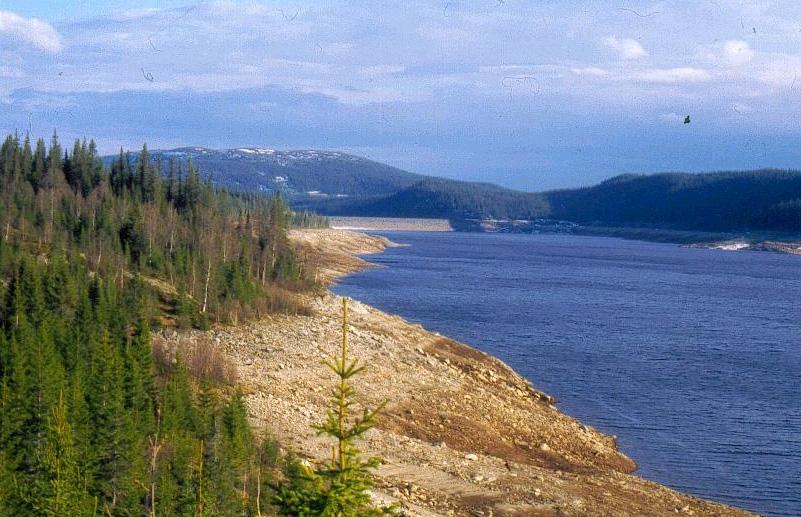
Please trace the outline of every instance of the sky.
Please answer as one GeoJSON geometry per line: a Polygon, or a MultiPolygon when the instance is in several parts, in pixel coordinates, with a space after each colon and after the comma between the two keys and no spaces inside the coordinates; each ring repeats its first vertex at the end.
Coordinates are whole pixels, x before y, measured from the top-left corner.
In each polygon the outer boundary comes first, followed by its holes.
{"type": "Polygon", "coordinates": [[[344,150],[418,173],[489,182],[530,191],[590,185],[617,174],[763,168],[801,168],[801,2],[704,0],[659,2],[633,1],[407,0],[403,2],[368,0],[291,2],[139,0],[134,4],[120,0],[0,0],[0,132],[21,131],[48,138],[56,128],[62,141],[94,137],[102,151],[112,153],[120,148],[198,146],[217,148],[256,146],[280,149],[314,148],[344,150]]]}

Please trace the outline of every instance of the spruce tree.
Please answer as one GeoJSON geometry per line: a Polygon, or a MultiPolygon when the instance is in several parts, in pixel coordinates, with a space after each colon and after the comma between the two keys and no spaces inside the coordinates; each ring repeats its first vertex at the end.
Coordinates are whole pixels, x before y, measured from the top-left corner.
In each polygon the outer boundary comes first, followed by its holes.
{"type": "Polygon", "coordinates": [[[395,510],[391,507],[375,508],[368,492],[373,486],[371,472],[380,462],[379,458],[362,459],[355,442],[374,426],[376,417],[383,405],[374,410],[364,408],[360,416],[351,416],[351,409],[354,403],[355,391],[350,380],[366,368],[348,357],[347,339],[348,333],[348,317],[347,298],[342,299],[342,339],[339,353],[325,363],[334,372],[338,380],[332,393],[331,404],[324,422],[313,427],[321,434],[335,439],[330,462],[315,472],[296,462],[290,463],[289,484],[281,489],[277,499],[282,511],[292,515],[306,516],[319,515],[325,517],[354,517],[390,514],[395,510]]]}
{"type": "Polygon", "coordinates": [[[95,513],[94,502],[85,489],[86,484],[79,467],[79,461],[73,438],[72,430],[67,417],[67,405],[61,396],[58,403],[52,410],[47,422],[42,445],[38,453],[38,472],[36,476],[35,487],[31,494],[31,508],[36,514],[57,517],[87,516],[95,513]]]}

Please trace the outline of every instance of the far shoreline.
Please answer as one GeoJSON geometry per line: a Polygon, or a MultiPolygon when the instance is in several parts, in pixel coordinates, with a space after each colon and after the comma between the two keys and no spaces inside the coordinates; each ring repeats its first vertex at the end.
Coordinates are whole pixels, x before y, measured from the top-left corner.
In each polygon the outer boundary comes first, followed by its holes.
{"type": "Polygon", "coordinates": [[[473,221],[469,223],[455,223],[446,219],[343,216],[331,216],[329,220],[331,229],[335,230],[359,232],[442,232],[539,235],[565,235],[616,238],[636,241],[675,244],[682,247],[726,251],[753,251],[797,255],[801,255],[801,235],[776,232],[716,232],[640,227],[582,225],[563,222],[559,225],[533,226],[523,221],[473,221]]]}

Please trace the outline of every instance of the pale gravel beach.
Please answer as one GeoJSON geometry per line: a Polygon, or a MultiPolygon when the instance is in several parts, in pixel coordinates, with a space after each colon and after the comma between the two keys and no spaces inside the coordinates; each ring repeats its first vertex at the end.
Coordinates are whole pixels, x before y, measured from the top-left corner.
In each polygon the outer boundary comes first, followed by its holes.
{"type": "Polygon", "coordinates": [[[454,231],[448,219],[401,218],[370,217],[329,217],[331,228],[339,230],[364,231],[426,231],[433,232],[454,231]]]}

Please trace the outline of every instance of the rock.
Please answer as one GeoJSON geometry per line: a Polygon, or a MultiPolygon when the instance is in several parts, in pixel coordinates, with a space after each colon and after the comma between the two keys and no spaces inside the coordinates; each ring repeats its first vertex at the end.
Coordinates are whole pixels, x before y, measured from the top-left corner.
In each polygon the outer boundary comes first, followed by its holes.
{"type": "Polygon", "coordinates": [[[464,458],[471,461],[476,461],[478,460],[478,456],[476,454],[472,453],[469,453],[465,455],[464,458]]]}
{"type": "Polygon", "coordinates": [[[542,443],[539,447],[540,450],[546,452],[551,450],[550,446],[546,443],[542,443]]]}
{"type": "Polygon", "coordinates": [[[476,474],[471,477],[473,482],[478,483],[482,482],[484,480],[484,476],[480,474],[476,474]]]}

